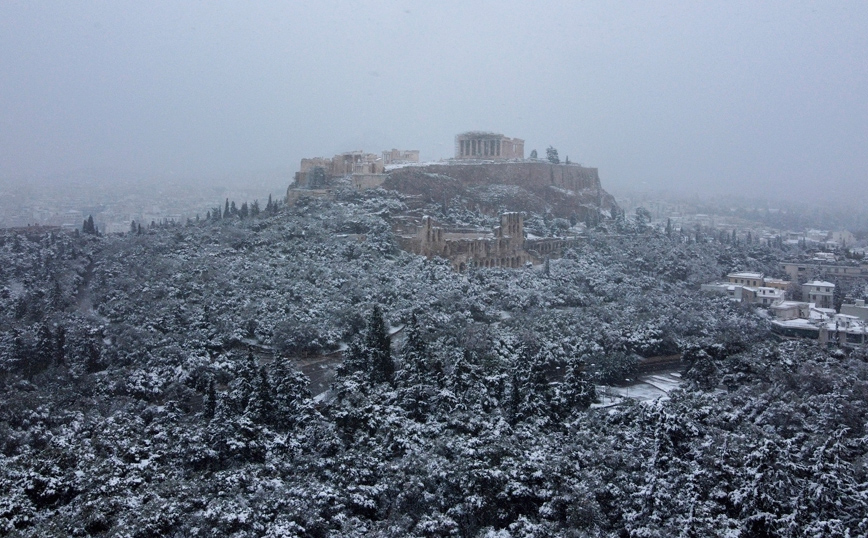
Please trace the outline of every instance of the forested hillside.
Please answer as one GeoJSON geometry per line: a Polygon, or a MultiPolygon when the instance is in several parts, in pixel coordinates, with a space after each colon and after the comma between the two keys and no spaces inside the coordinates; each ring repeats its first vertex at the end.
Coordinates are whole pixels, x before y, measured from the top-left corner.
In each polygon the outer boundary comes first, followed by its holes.
{"type": "Polygon", "coordinates": [[[582,246],[539,268],[452,271],[446,260],[429,260],[398,250],[389,218],[402,204],[393,194],[373,193],[341,201],[307,200],[245,219],[227,218],[107,237],[85,234],[5,232],[0,239],[0,533],[12,536],[489,536],[856,536],[868,534],[868,358],[863,351],[826,350],[809,341],[776,342],[761,314],[725,299],[699,294],[699,285],[735,269],[774,273],[783,253],[765,245],[724,243],[711,234],[660,233],[633,219],[605,222],[589,232],[582,246]],[[594,408],[595,384],[630,379],[642,357],[683,354],[685,384],[665,401],[594,408]],[[345,358],[330,391],[314,400],[295,362],[339,350],[345,358]]]}

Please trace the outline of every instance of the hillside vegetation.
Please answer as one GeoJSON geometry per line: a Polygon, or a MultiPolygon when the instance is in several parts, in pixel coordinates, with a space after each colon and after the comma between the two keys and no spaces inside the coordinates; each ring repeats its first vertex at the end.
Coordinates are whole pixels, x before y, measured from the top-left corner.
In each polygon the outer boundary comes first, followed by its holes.
{"type": "Polygon", "coordinates": [[[585,243],[544,267],[453,272],[446,260],[420,258],[397,249],[388,216],[402,201],[375,191],[341,201],[307,200],[253,218],[213,220],[119,236],[5,232],[0,239],[0,534],[14,536],[488,536],[855,536],[868,534],[868,365],[864,352],[831,351],[806,341],[776,343],[759,314],[725,299],[698,294],[698,285],[735,269],[775,273],[782,252],[759,244],[727,244],[706,236],[665,235],[633,220],[606,221],[588,232],[585,243]],[[593,408],[596,384],[633,378],[640,358],[683,353],[685,384],[665,401],[593,408]],[[345,359],[329,392],[314,400],[297,361],[340,350],[345,359]],[[388,329],[403,329],[389,341],[388,329]]]}

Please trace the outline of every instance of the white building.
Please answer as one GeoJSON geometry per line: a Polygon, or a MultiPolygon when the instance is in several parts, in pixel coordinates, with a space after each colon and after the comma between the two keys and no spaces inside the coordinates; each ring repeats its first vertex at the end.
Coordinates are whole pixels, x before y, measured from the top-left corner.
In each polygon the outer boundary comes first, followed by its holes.
{"type": "Polygon", "coordinates": [[[868,306],[865,305],[865,300],[860,299],[851,304],[845,303],[841,305],[840,313],[843,314],[857,317],[864,321],[868,321],[868,306]]]}
{"type": "Polygon", "coordinates": [[[819,307],[824,308],[833,308],[834,302],[834,294],[835,284],[825,281],[814,280],[802,284],[802,296],[806,301],[814,303],[819,307]]]}
{"type": "Polygon", "coordinates": [[[734,300],[745,303],[755,303],[767,307],[786,298],[786,289],[790,282],[778,279],[766,279],[762,273],[748,272],[734,272],[727,275],[728,282],[711,283],[702,285],[700,290],[717,293],[725,294],[734,300]]]}
{"type": "Polygon", "coordinates": [[[786,295],[786,291],[778,288],[761,286],[762,287],[755,288],[755,293],[754,302],[766,307],[770,306],[776,302],[785,300],[786,295]]]}

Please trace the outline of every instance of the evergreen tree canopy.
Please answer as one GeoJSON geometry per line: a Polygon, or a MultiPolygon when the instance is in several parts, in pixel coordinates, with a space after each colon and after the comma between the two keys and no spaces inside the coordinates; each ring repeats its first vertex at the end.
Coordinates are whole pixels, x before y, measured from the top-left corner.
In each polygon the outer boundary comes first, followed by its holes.
{"type": "Polygon", "coordinates": [[[546,156],[548,161],[553,164],[559,164],[560,162],[557,149],[551,146],[549,146],[546,151],[546,156]]]}

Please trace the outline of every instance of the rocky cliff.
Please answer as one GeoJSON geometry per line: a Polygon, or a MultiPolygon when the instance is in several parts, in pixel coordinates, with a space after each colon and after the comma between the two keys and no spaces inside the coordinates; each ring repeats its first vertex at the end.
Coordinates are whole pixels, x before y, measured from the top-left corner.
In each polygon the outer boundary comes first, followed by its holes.
{"type": "Polygon", "coordinates": [[[620,211],[613,197],[602,189],[597,169],[571,164],[552,164],[545,162],[507,162],[503,163],[454,163],[404,167],[389,172],[382,187],[407,194],[420,196],[425,202],[450,203],[460,202],[485,212],[522,211],[550,214],[557,217],[587,220],[615,214],[620,211]]]}

